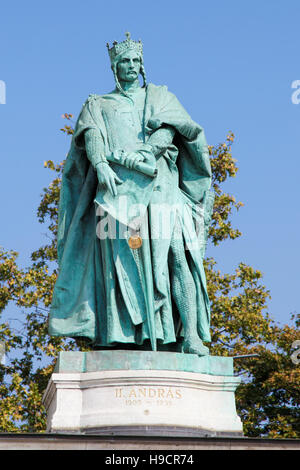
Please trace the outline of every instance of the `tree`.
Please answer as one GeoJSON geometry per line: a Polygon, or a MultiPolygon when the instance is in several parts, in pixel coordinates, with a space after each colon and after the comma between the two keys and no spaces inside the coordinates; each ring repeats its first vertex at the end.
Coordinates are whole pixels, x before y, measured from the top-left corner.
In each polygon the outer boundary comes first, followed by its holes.
{"type": "MultiPolygon", "coordinates": [[[[242,384],[238,387],[236,395],[238,412],[244,422],[244,431],[246,436],[300,437],[299,413],[300,395],[300,368],[291,361],[292,344],[297,338],[299,322],[294,315],[291,320],[293,325],[277,325],[266,311],[270,294],[263,284],[261,272],[241,262],[233,274],[223,274],[218,270],[214,258],[205,259],[205,264],[212,315],[212,342],[210,346],[211,354],[229,356],[259,354],[255,357],[235,359],[235,372],[243,377],[242,384]]],[[[12,304],[19,310],[18,319],[7,321],[0,320],[0,342],[6,346],[6,363],[0,366],[0,398],[1,402],[0,417],[0,432],[44,432],[46,422],[46,414],[42,404],[42,396],[52,372],[59,351],[86,347],[69,339],[49,337],[47,330],[47,318],[53,287],[57,278],[56,247],[58,204],[61,179],[64,162],[56,164],[52,161],[47,161],[44,166],[54,172],[55,176],[49,187],[44,188],[37,214],[39,222],[47,225],[51,241],[32,253],[30,266],[25,270],[17,266],[17,252],[0,249],[0,315],[12,304]]],[[[238,170],[231,149],[235,137],[230,131],[224,143],[209,148],[213,173],[213,188],[216,195],[212,223],[209,234],[210,242],[216,245],[227,239],[233,240],[241,235],[238,229],[232,227],[230,219],[233,212],[243,205],[232,196],[223,191],[222,186],[227,179],[235,177],[238,170]]],[[[67,134],[73,134],[72,126],[68,124],[61,129],[67,134]]],[[[71,122],[73,116],[65,113],[64,118],[71,122]]]]}

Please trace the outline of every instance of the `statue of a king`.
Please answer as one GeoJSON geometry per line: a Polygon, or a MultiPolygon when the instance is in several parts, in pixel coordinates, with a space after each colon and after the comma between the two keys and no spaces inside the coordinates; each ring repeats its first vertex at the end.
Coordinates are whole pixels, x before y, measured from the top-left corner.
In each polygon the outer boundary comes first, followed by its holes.
{"type": "Polygon", "coordinates": [[[208,148],[202,127],[193,121],[174,95],[166,87],[147,84],[143,58],[142,41],[135,42],[126,32],[126,40],[107,47],[116,84],[114,91],[104,95],[90,95],[82,108],[75,127],[70,150],[65,163],[59,204],[58,245],[59,274],[54,290],[49,319],[49,331],[51,335],[86,339],[94,349],[124,348],[178,351],[205,356],[210,352],[203,342],[210,342],[210,309],[203,260],[213,203],[213,194],[210,190],[211,172],[208,148]],[[144,79],[141,85],[139,75],[144,79]]]}

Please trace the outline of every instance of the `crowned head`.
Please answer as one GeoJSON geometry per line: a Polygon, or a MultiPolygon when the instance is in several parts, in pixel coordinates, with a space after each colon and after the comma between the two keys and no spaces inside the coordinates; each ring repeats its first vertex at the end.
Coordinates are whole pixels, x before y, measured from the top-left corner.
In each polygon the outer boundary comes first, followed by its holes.
{"type": "Polygon", "coordinates": [[[117,87],[120,92],[126,95],[119,82],[119,68],[121,68],[117,65],[121,64],[122,60],[128,56],[131,57],[136,57],[139,59],[138,72],[142,75],[144,83],[143,86],[146,87],[146,78],[145,71],[143,63],[143,46],[141,40],[137,41],[132,40],[129,32],[125,32],[126,38],[127,39],[119,43],[115,40],[111,48],[107,42],[107,47],[111,63],[111,67],[113,71],[117,87]]]}
{"type": "Polygon", "coordinates": [[[110,47],[108,42],[107,45],[108,51],[112,67],[116,63],[117,63],[123,53],[131,50],[135,52],[140,58],[142,63],[143,59],[143,46],[141,40],[137,41],[132,40],[129,32],[125,32],[126,38],[123,42],[118,43],[117,41],[114,41],[112,47],[110,47]]]}

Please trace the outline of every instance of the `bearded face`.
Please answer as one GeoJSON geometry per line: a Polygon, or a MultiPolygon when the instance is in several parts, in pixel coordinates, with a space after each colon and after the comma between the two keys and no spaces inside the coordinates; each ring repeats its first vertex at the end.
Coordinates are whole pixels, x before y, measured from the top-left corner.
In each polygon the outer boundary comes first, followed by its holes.
{"type": "Polygon", "coordinates": [[[128,51],[123,53],[119,59],[117,63],[117,77],[120,82],[133,82],[137,79],[140,72],[141,66],[141,60],[139,55],[133,50],[128,51]]]}

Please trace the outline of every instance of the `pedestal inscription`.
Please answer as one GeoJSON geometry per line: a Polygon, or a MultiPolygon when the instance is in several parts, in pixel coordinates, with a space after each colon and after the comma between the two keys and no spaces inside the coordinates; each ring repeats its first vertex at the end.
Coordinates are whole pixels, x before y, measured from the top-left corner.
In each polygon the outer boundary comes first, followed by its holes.
{"type": "MultiPolygon", "coordinates": [[[[239,378],[229,375],[229,366],[224,368],[226,375],[218,375],[180,370],[130,369],[133,360],[137,361],[131,351],[124,363],[119,365],[120,370],[101,370],[90,372],[57,372],[53,374],[44,396],[44,402],[48,412],[48,432],[75,432],[105,434],[119,434],[128,435],[137,434],[168,435],[242,435],[241,421],[236,413],[234,392],[240,381],[239,378]]],[[[152,368],[160,355],[173,353],[159,353],[152,353],[152,368]]],[[[77,360],[75,368],[82,368],[84,363],[79,364],[77,360]]],[[[101,354],[99,350],[98,358],[101,363],[101,354]]],[[[213,364],[217,358],[212,358],[213,364]]],[[[172,369],[172,362],[168,368],[172,369]]]]}
{"type": "Polygon", "coordinates": [[[162,388],[140,387],[134,387],[129,389],[121,388],[115,388],[115,398],[122,400],[121,405],[131,407],[144,407],[144,414],[147,415],[150,413],[150,408],[153,409],[153,407],[174,407],[174,405],[178,405],[182,399],[182,390],[177,388],[166,387],[162,388]]]}

